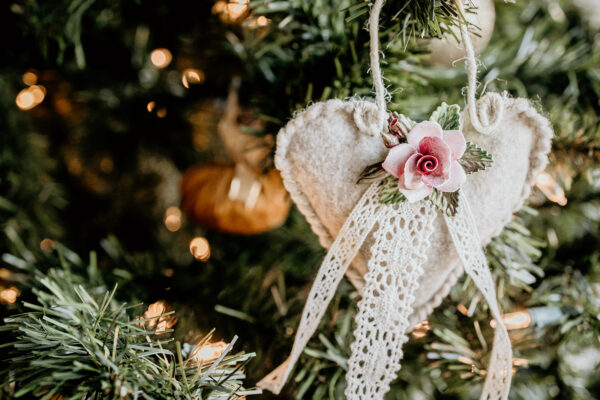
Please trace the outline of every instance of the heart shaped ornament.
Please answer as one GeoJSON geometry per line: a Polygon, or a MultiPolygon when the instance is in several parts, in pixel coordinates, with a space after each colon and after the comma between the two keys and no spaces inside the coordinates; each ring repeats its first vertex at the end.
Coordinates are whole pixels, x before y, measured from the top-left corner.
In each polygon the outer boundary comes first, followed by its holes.
{"type": "MultiPolygon", "coordinates": [[[[362,100],[343,101],[330,100],[314,104],[298,114],[279,132],[275,163],[281,174],[286,188],[324,247],[329,248],[351,212],[369,186],[357,183],[357,179],[365,168],[384,159],[388,151],[377,131],[368,122],[376,112],[376,104],[362,100]]],[[[469,201],[483,247],[500,233],[529,195],[538,174],[546,167],[553,131],[548,120],[537,112],[526,99],[512,99],[503,95],[504,112],[497,129],[489,135],[480,134],[471,126],[468,112],[462,112],[463,133],[467,142],[472,142],[492,153],[494,160],[493,167],[470,175],[461,189],[469,201]]],[[[409,319],[411,327],[423,320],[437,307],[464,271],[443,218],[439,213],[434,222],[434,227],[430,241],[436,245],[429,248],[412,313],[409,319]]],[[[346,275],[361,294],[374,240],[372,235],[367,237],[346,275]]],[[[479,110],[489,107],[487,96],[478,101],[479,110]]]]}
{"type": "Polygon", "coordinates": [[[468,75],[467,112],[459,113],[460,106],[443,104],[432,114],[431,121],[416,123],[403,115],[391,118],[386,132],[384,128],[387,111],[385,90],[379,62],[378,23],[383,0],[374,0],[369,19],[370,63],[376,98],[374,103],[362,100],[335,100],[314,104],[296,115],[278,134],[275,163],[291,196],[328,252],[318,272],[306,302],[290,355],[286,361],[258,383],[258,387],[279,393],[306,345],[316,329],[341,279],[346,275],[362,295],[355,320],[356,326],[348,366],[345,395],[350,400],[378,400],[384,398],[401,365],[402,347],[414,325],[425,319],[447,294],[464,270],[481,292],[496,323],[493,348],[481,397],[486,400],[506,400],[509,394],[512,371],[512,352],[510,339],[497,303],[494,282],[482,249],[494,236],[498,235],[527,198],[538,175],[545,167],[553,133],[548,120],[538,113],[527,100],[491,93],[475,101],[477,65],[466,25],[460,26],[462,40],[465,46],[468,75]],[[372,184],[359,184],[370,179],[372,184]]]}
{"type": "MultiPolygon", "coordinates": [[[[474,124],[471,120],[472,112],[463,112],[460,117],[464,141],[493,153],[493,166],[470,175],[457,191],[458,206],[451,215],[440,212],[426,200],[392,205],[383,202],[384,179],[370,185],[358,184],[357,180],[366,168],[383,160],[389,152],[379,134],[380,108],[371,102],[362,100],[335,100],[314,104],[298,114],[279,132],[275,161],[287,190],[318,236],[322,245],[329,249],[309,294],[290,357],[257,385],[278,394],[306,344],[314,332],[344,272],[363,297],[359,303],[351,355],[348,364],[346,395],[348,399],[383,399],[400,366],[402,345],[415,325],[426,318],[448,293],[465,269],[481,292],[497,322],[491,359],[481,399],[508,399],[512,368],[511,344],[496,301],[495,286],[482,248],[501,231],[529,195],[537,176],[547,164],[553,131],[548,120],[537,112],[527,100],[490,93],[474,104],[478,121],[474,124]],[[481,129],[482,121],[492,130],[481,129]]],[[[409,144],[416,133],[407,132],[409,144]]]]}

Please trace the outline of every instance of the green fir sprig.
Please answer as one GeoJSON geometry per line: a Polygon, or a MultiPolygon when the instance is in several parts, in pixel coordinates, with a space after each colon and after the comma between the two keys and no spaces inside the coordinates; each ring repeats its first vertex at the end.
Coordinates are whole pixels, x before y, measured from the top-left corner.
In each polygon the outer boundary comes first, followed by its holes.
{"type": "MultiPolygon", "coordinates": [[[[11,336],[12,340],[3,346],[9,348],[9,356],[1,373],[4,387],[13,397],[31,396],[42,399],[60,398],[67,399],[122,399],[126,398],[153,399],[233,399],[261,392],[245,389],[242,382],[245,377],[243,367],[255,354],[230,354],[237,336],[216,360],[204,361],[195,357],[193,349],[183,357],[180,342],[174,342],[172,331],[155,322],[172,315],[174,311],[148,317],[134,317],[141,314],[140,305],[129,305],[116,300],[117,285],[110,291],[101,286],[91,286],[85,276],[74,273],[67,253],[59,247],[61,267],[51,268],[47,273],[35,272],[34,300],[23,303],[23,312],[5,319],[0,331],[11,336]]],[[[95,253],[91,253],[88,271],[97,270],[95,253]]],[[[190,344],[192,349],[205,343],[210,338],[210,334],[199,342],[190,344]]],[[[18,258],[3,257],[16,263],[18,258]]]]}

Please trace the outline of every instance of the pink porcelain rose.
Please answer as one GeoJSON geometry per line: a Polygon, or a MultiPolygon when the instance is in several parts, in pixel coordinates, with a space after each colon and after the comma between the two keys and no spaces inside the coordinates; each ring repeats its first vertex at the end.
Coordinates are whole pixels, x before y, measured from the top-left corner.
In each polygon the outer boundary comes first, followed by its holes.
{"type": "Polygon", "coordinates": [[[466,173],[458,161],[465,151],[466,147],[466,142],[462,132],[457,130],[443,131],[438,123],[430,121],[425,121],[417,124],[411,129],[407,136],[408,143],[399,144],[391,149],[382,165],[387,172],[399,179],[398,186],[401,193],[406,197],[409,202],[415,202],[423,199],[429,195],[434,188],[444,192],[454,192],[466,181],[466,173]]]}

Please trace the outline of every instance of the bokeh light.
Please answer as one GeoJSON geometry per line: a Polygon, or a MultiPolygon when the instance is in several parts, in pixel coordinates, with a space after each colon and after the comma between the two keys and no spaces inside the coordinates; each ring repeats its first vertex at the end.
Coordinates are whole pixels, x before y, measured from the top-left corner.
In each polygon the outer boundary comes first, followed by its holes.
{"type": "Polygon", "coordinates": [[[177,320],[173,314],[163,315],[164,314],[172,311],[172,308],[166,303],[162,301],[158,301],[148,306],[148,308],[144,314],[144,319],[151,319],[144,322],[142,325],[146,326],[150,329],[154,330],[158,333],[163,332],[172,328],[176,324],[177,320]]]}
{"type": "Polygon", "coordinates": [[[0,303],[5,304],[14,304],[21,293],[20,292],[15,286],[7,288],[2,288],[0,291],[0,303]]]}
{"type": "Polygon", "coordinates": [[[21,109],[24,110],[28,110],[33,108],[37,104],[35,104],[33,95],[28,89],[24,89],[17,95],[16,102],[17,106],[21,109]]]}
{"type": "Polygon", "coordinates": [[[239,22],[248,14],[249,10],[249,0],[218,0],[214,5],[212,9],[213,14],[218,14],[223,21],[228,22],[239,22]]]}
{"type": "Polygon", "coordinates": [[[100,170],[104,173],[108,174],[112,172],[114,168],[114,163],[111,157],[107,155],[103,157],[102,157],[100,161],[100,170]]]}
{"type": "Polygon", "coordinates": [[[428,320],[424,320],[416,325],[413,330],[412,332],[412,336],[417,339],[425,337],[427,333],[431,328],[429,324],[428,320]]]}
{"type": "Polygon", "coordinates": [[[565,195],[564,191],[560,185],[555,181],[551,175],[545,172],[541,172],[538,176],[536,180],[536,185],[544,194],[549,200],[563,206],[567,205],[567,199],[565,195]]]}
{"type": "Polygon", "coordinates": [[[24,73],[22,79],[24,84],[29,86],[34,85],[36,84],[38,80],[38,76],[33,72],[31,71],[29,71],[24,73]]]}
{"type": "Polygon", "coordinates": [[[268,25],[271,21],[270,19],[264,16],[259,16],[259,17],[249,23],[249,27],[263,27],[268,25]]]}
{"type": "Polygon", "coordinates": [[[189,246],[191,254],[193,255],[195,259],[200,261],[205,262],[210,258],[210,246],[206,238],[200,237],[196,237],[190,242],[190,246],[189,246]]]}
{"type": "Polygon", "coordinates": [[[40,243],[40,249],[45,252],[52,252],[54,249],[55,251],[56,246],[53,240],[49,238],[44,238],[40,243]]]}
{"type": "Polygon", "coordinates": [[[194,84],[199,84],[204,82],[205,76],[204,72],[198,69],[185,69],[182,74],[182,83],[184,87],[189,89],[190,86],[194,84]]]}
{"type": "Polygon", "coordinates": [[[158,118],[162,118],[166,117],[167,113],[167,109],[163,107],[163,108],[158,109],[156,112],[156,114],[158,118]]]}
{"type": "Polygon", "coordinates": [[[178,231],[181,227],[181,218],[182,214],[180,208],[173,206],[168,208],[165,212],[165,218],[164,222],[166,227],[170,232],[174,232],[178,231]]]}
{"type": "Polygon", "coordinates": [[[202,344],[202,346],[197,346],[192,353],[191,358],[200,363],[212,361],[216,360],[227,348],[228,344],[222,341],[218,341],[220,342],[202,344]]]}
{"type": "Polygon", "coordinates": [[[155,67],[160,68],[164,68],[170,64],[172,60],[172,54],[168,49],[164,48],[159,48],[152,51],[150,57],[152,63],[155,67]]]}
{"type": "Polygon", "coordinates": [[[16,98],[16,104],[20,109],[25,110],[30,110],[40,104],[44,99],[46,94],[46,90],[43,86],[37,85],[33,85],[20,91],[16,98]]]}
{"type": "MultiPolygon", "coordinates": [[[[503,321],[507,330],[521,329],[528,327],[531,323],[531,318],[530,314],[526,311],[517,311],[519,312],[508,313],[503,315],[502,318],[503,321]]],[[[496,329],[497,323],[495,319],[490,322],[490,325],[496,329]]]]}

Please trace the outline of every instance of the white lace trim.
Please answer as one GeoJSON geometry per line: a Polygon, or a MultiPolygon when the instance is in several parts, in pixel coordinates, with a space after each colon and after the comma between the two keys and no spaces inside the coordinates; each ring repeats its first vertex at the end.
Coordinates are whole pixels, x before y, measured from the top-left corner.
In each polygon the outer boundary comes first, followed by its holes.
{"type": "MultiPolygon", "coordinates": [[[[383,399],[398,371],[403,354],[401,348],[406,341],[412,307],[430,242],[436,211],[429,202],[405,203],[393,206],[385,206],[380,203],[381,181],[372,184],[352,211],[331,247],[319,270],[303,311],[291,354],[286,361],[257,384],[259,388],[279,393],[308,341],[316,329],[343,276],[369,233],[375,227],[375,243],[372,248],[365,281],[365,289],[356,318],[355,340],[351,347],[352,353],[348,363],[346,397],[350,400],[374,400],[383,399]]],[[[455,217],[445,217],[455,246],[466,271],[483,294],[497,323],[491,359],[481,400],[506,400],[509,392],[512,368],[512,354],[510,340],[499,311],[493,281],[467,199],[460,192],[460,207],[455,217]]]]}
{"type": "Polygon", "coordinates": [[[348,363],[347,386],[345,392],[347,399],[380,399],[389,389],[390,383],[396,378],[403,355],[402,346],[408,339],[409,325],[409,318],[412,313],[419,278],[423,273],[423,265],[426,260],[436,212],[430,202],[420,202],[415,204],[404,203],[386,208],[386,213],[378,225],[365,279],[365,285],[363,297],[359,304],[356,319],[355,340],[351,347],[352,352],[348,363]]]}
{"type": "Polygon", "coordinates": [[[309,294],[304,308],[291,353],[286,361],[256,384],[259,388],[268,390],[278,394],[281,390],[291,371],[313,333],[316,329],[343,276],[369,233],[378,220],[383,216],[386,208],[379,200],[379,193],[381,186],[381,182],[376,182],[369,187],[349,216],[329,250],[319,270],[309,294]]]}
{"type": "Polygon", "coordinates": [[[512,375],[512,350],[509,336],[501,317],[497,300],[494,282],[480,243],[481,243],[472,213],[466,196],[460,191],[459,207],[458,211],[454,217],[445,216],[446,223],[457,251],[467,273],[481,292],[488,304],[490,312],[496,321],[496,327],[493,350],[481,399],[492,400],[500,399],[504,400],[508,398],[512,375]]]}

